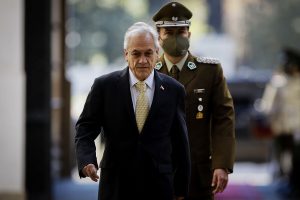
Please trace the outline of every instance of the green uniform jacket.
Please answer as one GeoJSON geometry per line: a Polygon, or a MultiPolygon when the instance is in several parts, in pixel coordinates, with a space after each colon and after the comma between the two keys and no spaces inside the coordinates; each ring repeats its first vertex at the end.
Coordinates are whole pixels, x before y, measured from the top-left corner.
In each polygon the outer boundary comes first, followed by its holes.
{"type": "MultiPolygon", "coordinates": [[[[232,173],[235,155],[235,119],[233,101],[224,78],[222,68],[216,59],[200,58],[192,56],[190,53],[182,69],[179,74],[179,82],[184,85],[187,93],[186,100],[186,118],[187,123],[191,153],[192,169],[190,188],[190,197],[198,198],[211,196],[212,170],[218,168],[223,168],[232,173]]],[[[156,70],[169,75],[163,56],[156,65],[156,70]]]]}

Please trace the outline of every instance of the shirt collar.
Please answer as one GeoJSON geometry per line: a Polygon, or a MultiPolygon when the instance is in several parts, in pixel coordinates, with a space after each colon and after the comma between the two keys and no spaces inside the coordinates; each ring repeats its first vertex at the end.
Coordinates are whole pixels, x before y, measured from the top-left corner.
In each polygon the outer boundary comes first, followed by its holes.
{"type": "MultiPolygon", "coordinates": [[[[154,82],[154,70],[152,70],[152,72],[150,74],[144,81],[149,88],[152,89],[154,85],[153,86],[154,82]]],[[[138,82],[140,81],[135,77],[135,76],[129,67],[129,73],[130,83],[130,87],[132,87],[138,82]]]]}
{"type": "Polygon", "coordinates": [[[181,71],[188,56],[188,52],[178,63],[174,64],[168,59],[164,53],[164,59],[168,69],[168,71],[170,71],[173,65],[176,65],[180,71],[181,71]]]}

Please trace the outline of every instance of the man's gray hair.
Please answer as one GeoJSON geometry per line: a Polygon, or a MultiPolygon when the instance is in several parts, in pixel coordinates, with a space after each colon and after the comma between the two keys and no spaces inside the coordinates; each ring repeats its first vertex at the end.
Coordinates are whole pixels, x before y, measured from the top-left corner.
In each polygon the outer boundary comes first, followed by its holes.
{"type": "Polygon", "coordinates": [[[125,34],[124,39],[124,49],[127,49],[128,47],[128,42],[131,36],[132,36],[139,33],[150,33],[154,41],[154,44],[155,48],[159,48],[158,38],[158,34],[156,30],[151,26],[146,23],[142,22],[137,22],[128,28],[128,29],[125,34]]]}

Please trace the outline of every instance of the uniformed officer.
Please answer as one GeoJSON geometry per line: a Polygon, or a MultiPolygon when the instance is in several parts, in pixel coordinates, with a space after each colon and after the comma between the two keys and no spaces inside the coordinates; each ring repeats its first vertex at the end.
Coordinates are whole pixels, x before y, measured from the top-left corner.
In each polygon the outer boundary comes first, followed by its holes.
{"type": "Polygon", "coordinates": [[[213,199],[215,194],[219,192],[223,192],[227,185],[228,181],[228,174],[233,172],[233,166],[235,155],[234,111],[233,102],[224,77],[221,66],[218,60],[212,58],[198,57],[193,56],[189,51],[189,45],[191,33],[189,30],[191,24],[190,19],[192,15],[191,11],[181,4],[177,2],[170,2],[163,6],[152,18],[155,23],[159,34],[159,42],[164,52],[156,66],[156,70],[169,75],[176,79],[184,85],[187,93],[186,102],[186,111],[190,145],[191,149],[192,171],[189,195],[189,199],[202,200],[213,199]]]}

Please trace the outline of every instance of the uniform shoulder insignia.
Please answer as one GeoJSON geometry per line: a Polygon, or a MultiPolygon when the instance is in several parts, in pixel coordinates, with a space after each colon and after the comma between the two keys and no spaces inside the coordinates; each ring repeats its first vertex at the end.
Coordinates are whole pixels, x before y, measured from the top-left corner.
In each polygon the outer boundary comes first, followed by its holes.
{"type": "Polygon", "coordinates": [[[162,67],[163,66],[161,61],[157,63],[156,62],[155,68],[156,70],[160,70],[162,67]]]}
{"type": "Polygon", "coordinates": [[[192,70],[198,67],[196,65],[194,62],[188,62],[187,65],[190,70],[192,70]]]}
{"type": "Polygon", "coordinates": [[[220,61],[219,60],[215,58],[205,57],[198,57],[196,58],[197,62],[201,63],[210,64],[220,64],[220,61]]]}

